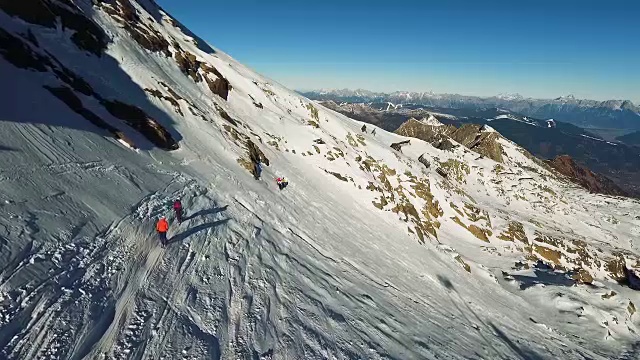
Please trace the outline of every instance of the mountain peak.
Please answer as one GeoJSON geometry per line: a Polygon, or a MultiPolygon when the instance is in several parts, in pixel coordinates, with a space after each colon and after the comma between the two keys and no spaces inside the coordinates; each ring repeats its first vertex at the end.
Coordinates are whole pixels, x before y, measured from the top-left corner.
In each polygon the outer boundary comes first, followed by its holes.
{"type": "Polygon", "coordinates": [[[420,122],[426,125],[435,126],[443,126],[444,124],[439,121],[433,114],[429,114],[429,116],[420,120],[420,122]]]}
{"type": "Polygon", "coordinates": [[[510,94],[506,93],[500,93],[502,94],[498,94],[496,97],[503,100],[513,101],[514,100],[521,100],[525,98],[521,95],[517,93],[510,94]]]}

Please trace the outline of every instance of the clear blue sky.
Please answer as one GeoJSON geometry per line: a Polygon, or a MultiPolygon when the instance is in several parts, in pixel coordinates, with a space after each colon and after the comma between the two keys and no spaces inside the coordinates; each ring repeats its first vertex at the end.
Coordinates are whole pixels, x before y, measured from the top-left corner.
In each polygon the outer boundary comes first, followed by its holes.
{"type": "Polygon", "coordinates": [[[203,39],[264,75],[294,89],[339,88],[363,88],[376,91],[412,90],[457,93],[472,95],[491,95],[516,92],[528,96],[548,98],[571,94],[581,98],[604,99],[630,99],[640,104],[640,0],[508,0],[401,0],[389,1],[369,0],[296,0],[156,0],[162,7],[203,39]]]}

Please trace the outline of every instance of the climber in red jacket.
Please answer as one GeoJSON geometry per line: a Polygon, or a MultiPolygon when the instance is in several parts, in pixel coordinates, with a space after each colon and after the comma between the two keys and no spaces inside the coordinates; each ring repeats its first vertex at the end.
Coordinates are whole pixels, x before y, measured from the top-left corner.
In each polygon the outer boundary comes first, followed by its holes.
{"type": "Polygon", "coordinates": [[[162,216],[158,222],[156,226],[156,230],[157,230],[160,241],[163,248],[166,247],[167,243],[167,233],[169,226],[168,222],[164,216],[162,216]]]}

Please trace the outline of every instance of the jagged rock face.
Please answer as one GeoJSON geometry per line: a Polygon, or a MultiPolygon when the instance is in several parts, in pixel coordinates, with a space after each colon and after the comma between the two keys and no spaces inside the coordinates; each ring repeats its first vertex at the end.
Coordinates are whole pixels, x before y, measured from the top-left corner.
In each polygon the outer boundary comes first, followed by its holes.
{"type": "Polygon", "coordinates": [[[587,168],[578,164],[568,155],[563,155],[547,162],[554,169],[563,175],[567,176],[571,181],[579,185],[592,192],[609,195],[620,196],[628,196],[628,194],[609,179],[601,175],[594,173],[587,168]]]}
{"type": "Polygon", "coordinates": [[[400,135],[417,138],[432,143],[438,138],[438,135],[448,135],[454,132],[456,128],[452,125],[439,126],[429,125],[423,123],[415,119],[410,119],[401,125],[395,132],[400,135]]]}
{"type": "Polygon", "coordinates": [[[58,19],[64,29],[70,29],[75,32],[71,37],[71,41],[79,48],[87,51],[97,56],[101,55],[107,45],[107,37],[103,30],[93,21],[84,15],[80,9],[70,0],[61,1],[65,4],[63,5],[55,1],[47,0],[27,0],[23,1],[4,1],[0,2],[0,8],[8,14],[19,18],[29,23],[52,29],[56,29],[58,19]]]}
{"type": "MultiPolygon", "coordinates": [[[[126,98],[107,100],[93,88],[91,84],[73,70],[65,67],[52,51],[41,45],[34,34],[40,27],[55,29],[59,21],[64,30],[73,32],[69,38],[69,45],[101,59],[111,39],[88,13],[87,4],[68,0],[61,1],[49,0],[28,0],[19,2],[13,1],[0,1],[0,9],[9,15],[20,19],[33,26],[22,37],[16,36],[0,27],[0,52],[5,59],[17,67],[45,73],[53,73],[62,84],[56,85],[47,85],[47,89],[57,98],[94,125],[106,130],[117,139],[122,140],[133,147],[137,147],[123,129],[102,118],[98,113],[87,109],[78,94],[89,96],[97,100],[110,114],[144,135],[151,143],[163,149],[174,150],[179,147],[178,143],[164,125],[146,113],[145,109],[126,98]]],[[[227,100],[232,87],[229,81],[212,65],[200,60],[196,55],[185,50],[174,40],[169,39],[157,30],[151,18],[144,18],[130,0],[102,0],[93,2],[93,11],[101,11],[121,26],[138,45],[149,52],[174,59],[177,66],[183,73],[197,83],[205,81],[210,92],[227,100]]],[[[186,100],[165,83],[159,82],[157,87],[144,89],[150,96],[169,103],[179,115],[184,116],[181,105],[186,100]],[[165,94],[162,89],[170,94],[165,94]]],[[[188,102],[190,112],[206,120],[205,116],[194,103],[188,102]]]]}
{"type": "Polygon", "coordinates": [[[478,153],[501,163],[503,162],[502,152],[503,153],[502,147],[496,140],[501,136],[496,132],[487,132],[483,131],[483,126],[474,124],[465,124],[455,130],[450,136],[454,140],[472,150],[478,153]]]}
{"type": "Polygon", "coordinates": [[[399,127],[396,133],[400,135],[417,138],[428,142],[442,150],[450,150],[455,146],[447,139],[451,139],[482,155],[490,158],[498,162],[503,162],[502,154],[503,150],[497,139],[501,136],[496,132],[488,132],[482,131],[482,125],[466,124],[458,128],[452,125],[429,125],[414,119],[410,119],[399,127]]]}
{"type": "Polygon", "coordinates": [[[168,57],[172,55],[169,49],[169,43],[165,37],[152,27],[147,25],[141,19],[137,11],[133,5],[129,0],[97,0],[97,6],[119,23],[140,46],[152,52],[156,52],[161,53],[168,57]]]}

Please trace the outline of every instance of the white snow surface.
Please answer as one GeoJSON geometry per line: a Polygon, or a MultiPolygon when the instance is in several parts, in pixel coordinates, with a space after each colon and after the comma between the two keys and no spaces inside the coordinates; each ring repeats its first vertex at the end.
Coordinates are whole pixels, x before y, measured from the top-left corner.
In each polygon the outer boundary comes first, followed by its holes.
{"type": "MultiPolygon", "coordinates": [[[[18,69],[0,57],[0,75],[9,91],[0,100],[0,357],[12,359],[543,359],[631,359],[639,355],[640,314],[628,311],[630,302],[640,305],[638,293],[611,280],[601,265],[588,268],[596,275],[593,285],[574,285],[562,271],[512,268],[517,261],[526,262],[531,253],[516,242],[497,238],[510,221],[520,221],[531,240],[537,232],[571,241],[579,240],[608,254],[618,250],[636,258],[640,248],[640,204],[634,200],[595,195],[560,180],[526,156],[516,145],[501,138],[507,160],[500,165],[460,147],[445,152],[415,138],[398,153],[388,145],[407,139],[376,127],[377,135],[361,134],[362,123],[330,111],[259,75],[218,50],[211,54],[202,51],[151,2],[132,2],[147,25],[220,71],[233,87],[226,101],[210,92],[205,83],[195,83],[181,72],[172,59],[142,49],[117,22],[95,7],[92,17],[113,39],[101,59],[69,46],[68,32],[31,26],[0,11],[1,27],[20,34],[29,26],[42,46],[103,94],[142,106],[179,137],[181,149],[169,152],[155,148],[132,129],[126,131],[141,148],[136,152],[96,128],[41,87],[56,81],[51,75],[18,69]],[[422,243],[407,215],[391,211],[398,202],[376,208],[381,193],[366,186],[404,188],[407,201],[421,212],[426,204],[411,179],[428,181],[430,192],[441,208],[437,238],[426,233],[422,243]],[[216,105],[242,124],[236,128],[251,138],[271,161],[257,181],[236,161],[247,152],[226,130],[216,105]],[[452,220],[457,216],[468,226],[472,222],[459,213],[467,203],[479,208],[489,219],[475,223],[493,230],[486,243],[452,220]],[[447,180],[417,161],[421,154],[433,164],[462,162],[469,165],[458,180],[453,169],[447,180]],[[160,80],[181,96],[182,116],[170,104],[142,92],[144,88],[163,90],[160,80]],[[170,217],[169,247],[160,248],[153,228],[159,215],[170,217]],[[176,224],[169,208],[175,198],[182,198],[187,220],[176,224]],[[387,170],[369,171],[362,165],[368,156],[387,170]],[[285,175],[290,186],[279,192],[273,179],[285,175]],[[189,112],[189,103],[196,104],[209,121],[189,112]],[[313,119],[312,105],[318,109],[317,128],[307,122],[313,119]],[[326,142],[314,148],[315,138],[326,142]],[[346,181],[325,171],[340,174],[346,181]]],[[[84,105],[117,124],[94,99],[83,97],[84,105]]],[[[75,1],[90,10],[90,1],[75,1]]]]}

